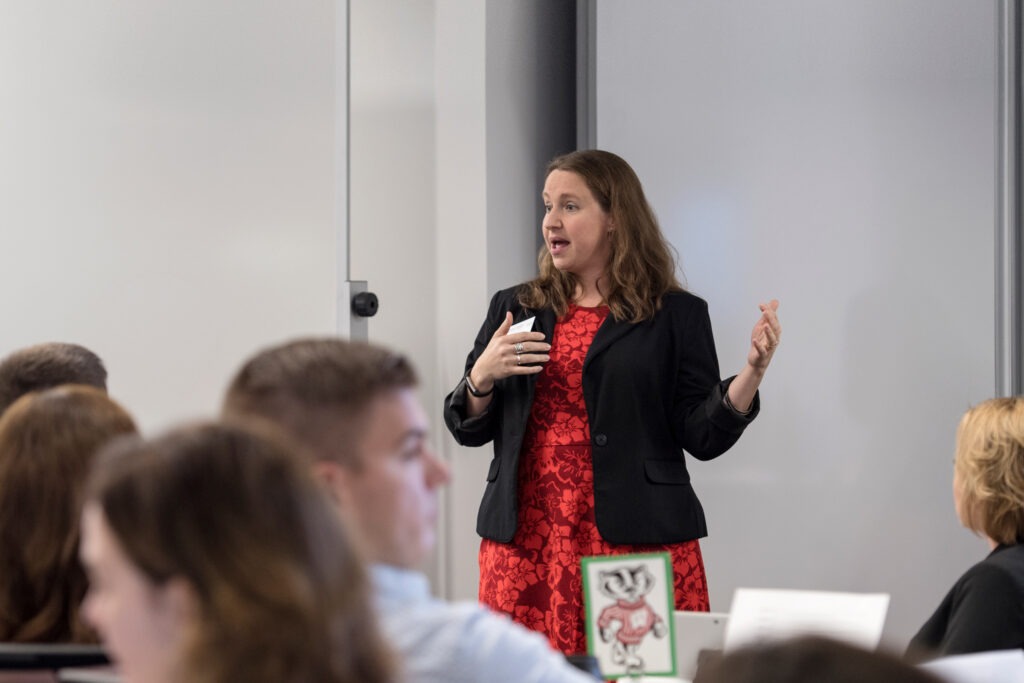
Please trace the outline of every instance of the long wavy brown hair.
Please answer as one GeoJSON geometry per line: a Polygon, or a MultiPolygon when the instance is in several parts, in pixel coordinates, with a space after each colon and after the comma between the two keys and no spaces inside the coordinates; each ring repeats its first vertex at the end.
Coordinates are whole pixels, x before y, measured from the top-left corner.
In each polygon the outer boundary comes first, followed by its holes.
{"type": "MultiPolygon", "coordinates": [[[[672,291],[681,291],[682,287],[676,277],[676,262],[673,250],[662,233],[655,215],[644,194],[642,186],[634,170],[619,156],[603,150],[581,150],[557,157],[548,164],[546,175],[556,170],[572,172],[581,177],[604,211],[610,215],[615,229],[611,233],[611,256],[604,275],[598,282],[598,287],[614,319],[638,322],[649,319],[660,309],[663,295],[672,291]]],[[[557,270],[545,244],[538,256],[539,276],[524,285],[519,294],[520,304],[530,308],[551,307],[557,315],[564,315],[576,294],[579,281],[574,274],[557,270]]]]}
{"type": "Polygon", "coordinates": [[[98,388],[69,385],[25,395],[10,406],[0,420],[0,641],[25,642],[95,642],[96,636],[79,618],[80,607],[88,582],[78,559],[79,533],[78,514],[86,479],[97,450],[114,436],[135,433],[137,428],[128,413],[98,388]]]}

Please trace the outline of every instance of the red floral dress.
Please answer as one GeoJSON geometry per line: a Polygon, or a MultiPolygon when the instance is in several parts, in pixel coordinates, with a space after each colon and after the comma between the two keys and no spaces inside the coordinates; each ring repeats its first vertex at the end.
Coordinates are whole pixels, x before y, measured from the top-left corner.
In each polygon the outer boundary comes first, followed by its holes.
{"type": "Polygon", "coordinates": [[[586,652],[581,560],[583,556],[669,551],[674,569],[674,595],[677,610],[709,611],[708,591],[699,545],[696,540],[673,544],[613,545],[602,539],[595,524],[592,458],[589,425],[582,392],[582,367],[591,342],[608,313],[608,307],[589,308],[572,305],[554,327],[550,360],[538,377],[518,473],[519,510],[517,532],[509,544],[483,539],[479,553],[481,602],[548,636],[553,647],[567,654],[586,652]]]}

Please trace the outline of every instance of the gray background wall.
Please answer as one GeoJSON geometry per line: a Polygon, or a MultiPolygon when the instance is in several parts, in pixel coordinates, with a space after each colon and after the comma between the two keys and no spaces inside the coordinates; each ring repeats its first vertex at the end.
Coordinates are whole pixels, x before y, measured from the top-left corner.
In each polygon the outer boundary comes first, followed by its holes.
{"type": "Polygon", "coordinates": [[[997,47],[996,3],[949,0],[784,0],[717,3],[671,0],[632,1],[599,0],[596,4],[596,144],[620,153],[635,166],[681,259],[689,287],[709,301],[724,374],[735,373],[741,365],[758,301],[778,297],[785,338],[763,387],[763,413],[734,450],[710,464],[691,461],[695,488],[705,504],[711,535],[704,544],[713,610],[727,611],[736,586],[891,592],[886,638],[901,647],[931,612],[959,574],[988,551],[983,543],[959,526],[950,500],[955,424],[967,406],[994,394],[997,47]]]}
{"type": "Polygon", "coordinates": [[[413,358],[421,372],[421,396],[432,418],[437,446],[452,465],[453,479],[445,494],[440,547],[429,570],[437,590],[454,598],[476,599],[477,579],[475,517],[490,457],[487,449],[462,449],[448,436],[441,419],[441,398],[456,384],[493,289],[529,278],[534,271],[540,216],[539,190],[546,160],[574,145],[574,3],[570,0],[488,0],[351,0],[351,173],[351,240],[352,278],[367,280],[382,302],[379,314],[370,321],[370,339],[402,349],[413,358]]]}
{"type": "Polygon", "coordinates": [[[335,209],[338,181],[336,51],[345,34],[333,2],[252,3],[239,0],[123,3],[4,0],[0,31],[0,283],[2,289],[0,354],[31,343],[52,340],[75,341],[91,347],[107,361],[111,391],[149,429],[215,412],[231,371],[255,348],[297,333],[334,332],[338,218],[335,209]]]}
{"type": "Polygon", "coordinates": [[[0,277],[5,292],[0,354],[42,340],[72,340],[91,346],[108,361],[111,390],[150,431],[216,412],[223,388],[241,359],[259,347],[301,334],[330,334],[337,329],[335,288],[338,278],[366,279],[381,298],[381,312],[369,323],[371,338],[409,353],[421,371],[423,400],[433,408],[435,439],[454,469],[440,549],[431,572],[439,589],[459,597],[476,596],[476,540],[472,524],[488,458],[484,452],[458,450],[442,430],[440,398],[453,386],[495,284],[526,279],[534,269],[541,165],[550,155],[572,147],[573,95],[572,32],[575,4],[572,0],[507,2],[468,0],[302,0],[284,5],[236,0],[120,3],[10,0],[0,22],[0,277]],[[345,110],[350,109],[351,151],[345,149],[345,110]],[[350,180],[352,202],[343,201],[350,180]]]}

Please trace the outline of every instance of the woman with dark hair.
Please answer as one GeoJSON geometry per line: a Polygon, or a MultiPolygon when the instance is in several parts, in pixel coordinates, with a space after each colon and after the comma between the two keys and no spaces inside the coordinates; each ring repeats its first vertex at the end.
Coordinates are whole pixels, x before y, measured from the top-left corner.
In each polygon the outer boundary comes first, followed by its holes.
{"type": "Polygon", "coordinates": [[[698,539],[706,535],[706,523],[683,458],[683,449],[702,461],[715,458],[731,447],[758,412],[757,390],[779,342],[778,301],[761,304],[745,364],[737,375],[721,382],[707,304],[684,290],[677,280],[675,261],[634,171],[622,158],[608,152],[589,149],[558,157],[549,164],[543,194],[545,212],[538,278],[495,294],[457,387],[445,400],[445,423],[460,444],[476,447],[494,441],[494,453],[476,526],[483,539],[480,554],[480,601],[549,636],[553,645],[567,653],[585,651],[580,557],[648,551],[668,551],[673,559],[676,608],[708,611],[708,594],[698,539]]]}
{"type": "Polygon", "coordinates": [[[95,454],[102,445],[115,436],[136,433],[135,425],[128,413],[101,390],[85,386],[67,385],[21,396],[0,417],[0,641],[31,643],[95,643],[95,634],[79,619],[79,608],[86,589],[86,577],[78,559],[79,528],[78,519],[82,491],[95,454]]]}
{"type": "Polygon", "coordinates": [[[1024,397],[990,399],[968,410],[961,419],[957,434],[953,479],[953,495],[956,512],[962,524],[985,540],[990,551],[986,558],[969,569],[954,585],[933,614],[910,642],[909,653],[914,658],[995,650],[1024,648],[1024,397]]]}
{"type": "Polygon", "coordinates": [[[365,574],[332,503],[313,479],[308,464],[274,439],[236,426],[204,425],[175,431],[155,440],[121,440],[102,452],[90,480],[82,516],[82,558],[91,582],[83,608],[86,619],[98,630],[125,683],[382,683],[392,678],[391,658],[376,631],[365,574]]]}

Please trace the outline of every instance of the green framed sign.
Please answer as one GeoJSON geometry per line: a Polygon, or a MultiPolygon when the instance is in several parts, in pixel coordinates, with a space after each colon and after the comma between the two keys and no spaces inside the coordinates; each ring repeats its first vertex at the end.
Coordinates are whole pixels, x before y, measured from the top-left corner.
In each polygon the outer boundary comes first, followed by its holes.
{"type": "Polygon", "coordinates": [[[588,653],[597,658],[604,678],[630,676],[676,676],[677,667],[674,646],[674,622],[673,573],[669,553],[646,553],[582,558],[583,585],[588,653]]]}

